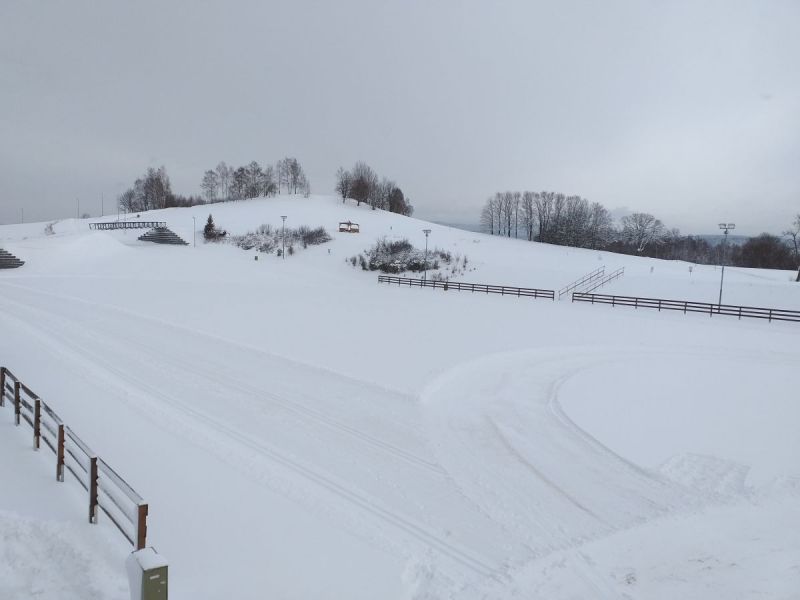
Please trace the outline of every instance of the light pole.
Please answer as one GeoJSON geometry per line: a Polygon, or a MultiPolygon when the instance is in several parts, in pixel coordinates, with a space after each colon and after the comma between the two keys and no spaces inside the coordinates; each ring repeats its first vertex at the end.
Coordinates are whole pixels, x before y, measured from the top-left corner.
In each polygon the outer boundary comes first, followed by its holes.
{"type": "Polygon", "coordinates": [[[734,223],[719,223],[719,229],[724,230],[724,236],[721,262],[722,264],[721,275],[719,297],[718,305],[722,305],[722,298],[725,264],[725,258],[727,246],[727,238],[730,230],[736,229],[734,223]]]}
{"type": "Polygon", "coordinates": [[[193,222],[193,247],[196,247],[196,216],[192,216],[193,222]]]}
{"type": "Polygon", "coordinates": [[[287,217],[287,216],[283,215],[281,216],[282,220],[282,259],[285,260],[285,221],[287,217]]]}
{"type": "Polygon", "coordinates": [[[428,242],[428,237],[431,232],[431,229],[424,229],[423,231],[425,235],[426,239],[425,247],[424,264],[424,273],[423,280],[426,281],[427,277],[427,264],[428,242]]]}

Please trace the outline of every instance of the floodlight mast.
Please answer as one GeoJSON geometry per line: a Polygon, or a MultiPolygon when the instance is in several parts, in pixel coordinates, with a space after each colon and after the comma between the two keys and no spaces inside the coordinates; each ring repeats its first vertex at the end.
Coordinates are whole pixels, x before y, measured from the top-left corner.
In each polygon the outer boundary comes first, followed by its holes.
{"type": "Polygon", "coordinates": [[[431,229],[424,229],[423,232],[426,238],[425,248],[424,263],[424,270],[423,281],[427,281],[427,264],[428,242],[428,237],[431,232],[431,229]]]}
{"type": "Polygon", "coordinates": [[[735,223],[719,223],[718,228],[724,231],[723,247],[720,261],[721,263],[721,275],[719,296],[718,305],[718,311],[721,311],[723,286],[724,279],[725,261],[727,246],[727,242],[729,231],[735,229],[735,223]]]}
{"type": "Polygon", "coordinates": [[[281,215],[282,221],[282,253],[281,251],[282,256],[282,260],[285,260],[285,223],[287,216],[285,215],[281,215]]]}

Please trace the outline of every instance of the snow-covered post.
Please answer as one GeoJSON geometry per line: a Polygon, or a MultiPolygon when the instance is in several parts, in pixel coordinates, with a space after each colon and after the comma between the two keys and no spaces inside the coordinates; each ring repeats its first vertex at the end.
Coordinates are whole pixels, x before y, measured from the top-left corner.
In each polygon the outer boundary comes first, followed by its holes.
{"type": "Polygon", "coordinates": [[[0,367],[0,407],[4,406],[5,391],[6,369],[5,367],[0,367]]]}
{"type": "Polygon", "coordinates": [[[424,267],[424,273],[423,280],[426,281],[427,279],[427,264],[428,242],[428,237],[431,232],[431,229],[424,229],[423,231],[425,235],[426,240],[425,244],[424,267]]]}
{"type": "Polygon", "coordinates": [[[131,600],[166,600],[168,596],[168,564],[165,558],[157,553],[153,548],[144,548],[132,552],[125,562],[126,569],[128,576],[131,595],[131,600]]]}

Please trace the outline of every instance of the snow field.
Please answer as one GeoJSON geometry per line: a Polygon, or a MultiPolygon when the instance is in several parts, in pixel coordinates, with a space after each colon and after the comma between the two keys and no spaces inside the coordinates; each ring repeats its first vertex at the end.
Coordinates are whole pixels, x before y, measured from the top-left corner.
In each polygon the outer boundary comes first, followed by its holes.
{"type": "MultiPolygon", "coordinates": [[[[785,532],[800,525],[797,504],[800,458],[789,427],[797,421],[797,406],[785,392],[798,363],[797,325],[656,312],[387,286],[344,261],[384,235],[424,244],[421,228],[431,226],[431,245],[469,256],[471,270],[460,280],[557,289],[602,264],[627,274],[600,291],[715,302],[718,282],[714,268],[664,262],[482,236],[318,197],[267,199],[142,214],[163,221],[191,244],[193,215],[200,231],[210,211],[219,226],[239,234],[264,223],[326,227],[335,240],[283,260],[218,244],[176,249],[139,243],[134,232],[89,232],[84,222],[59,222],[47,237],[42,223],[0,227],[0,244],[28,262],[22,270],[0,274],[0,334],[14,351],[0,356],[146,498],[151,505],[149,539],[170,561],[171,594],[176,598],[264,598],[524,598],[534,590],[544,598],[706,598],[710,589],[735,590],[739,596],[789,598],[799,586],[800,545],[785,532]],[[361,223],[361,235],[337,233],[336,223],[348,220],[361,223]]],[[[726,269],[726,302],[800,309],[800,290],[784,272],[726,269]]],[[[26,499],[2,500],[0,508],[24,514],[26,499]]],[[[96,577],[113,585],[114,577],[100,570],[96,577]]]]}

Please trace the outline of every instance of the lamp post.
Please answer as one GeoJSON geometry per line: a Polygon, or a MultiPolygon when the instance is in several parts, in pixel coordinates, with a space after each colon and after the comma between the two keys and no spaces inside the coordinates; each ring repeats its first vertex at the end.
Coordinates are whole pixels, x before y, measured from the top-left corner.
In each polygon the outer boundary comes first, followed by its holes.
{"type": "Polygon", "coordinates": [[[193,222],[193,247],[196,247],[196,216],[192,216],[193,222]]]}
{"type": "Polygon", "coordinates": [[[427,277],[427,264],[428,242],[428,237],[431,232],[431,229],[424,229],[423,232],[426,238],[425,248],[424,263],[424,273],[423,280],[426,281],[427,277]]]}
{"type": "Polygon", "coordinates": [[[727,246],[727,238],[730,230],[736,229],[734,223],[719,223],[719,229],[724,230],[724,236],[722,253],[721,262],[722,264],[721,275],[719,297],[718,305],[722,305],[722,297],[724,277],[725,263],[725,257],[727,246]]]}
{"type": "Polygon", "coordinates": [[[282,220],[282,259],[285,260],[285,221],[287,217],[287,216],[283,215],[281,216],[282,220]]]}

